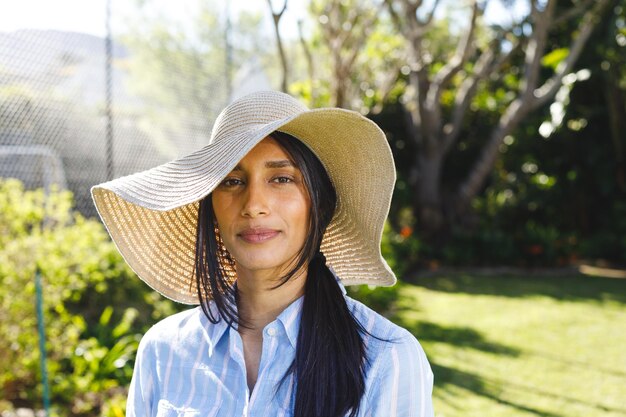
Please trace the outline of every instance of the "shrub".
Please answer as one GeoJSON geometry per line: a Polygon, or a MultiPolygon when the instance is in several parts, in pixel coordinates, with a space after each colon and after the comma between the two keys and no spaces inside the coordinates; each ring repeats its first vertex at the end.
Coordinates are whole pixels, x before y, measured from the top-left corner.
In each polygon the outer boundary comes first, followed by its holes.
{"type": "Polygon", "coordinates": [[[138,280],[119,254],[100,223],[83,217],[72,210],[72,194],[66,191],[25,190],[18,180],[0,180],[0,357],[0,397],[16,406],[32,406],[41,404],[40,372],[35,295],[35,274],[39,271],[43,285],[43,307],[46,337],[47,361],[54,415],[118,415],[123,408],[124,392],[132,374],[132,361],[141,333],[153,322],[176,309],[168,302],[156,302],[151,290],[138,280]]]}
{"type": "Polygon", "coordinates": [[[626,203],[622,202],[614,202],[611,214],[611,230],[597,230],[593,235],[581,242],[581,255],[586,258],[606,260],[615,262],[621,266],[626,265],[626,203]]]}
{"type": "Polygon", "coordinates": [[[393,229],[387,221],[384,226],[383,234],[381,244],[381,251],[383,256],[397,277],[401,278],[417,264],[422,247],[421,243],[410,226],[404,226],[398,233],[393,229]]]}

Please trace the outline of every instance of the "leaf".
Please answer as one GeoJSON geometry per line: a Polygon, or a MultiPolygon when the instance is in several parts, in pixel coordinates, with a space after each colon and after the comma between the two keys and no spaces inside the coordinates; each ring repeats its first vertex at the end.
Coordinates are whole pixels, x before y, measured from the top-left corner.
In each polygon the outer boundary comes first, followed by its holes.
{"type": "Polygon", "coordinates": [[[547,67],[554,69],[565,59],[566,59],[569,54],[569,48],[559,48],[552,51],[546,55],[542,59],[542,66],[547,67]]]}
{"type": "Polygon", "coordinates": [[[112,333],[113,338],[118,338],[125,334],[129,332],[133,323],[138,316],[139,315],[137,310],[133,308],[129,308],[125,310],[125,311],[121,321],[113,330],[112,333]]]}
{"type": "Polygon", "coordinates": [[[109,324],[111,317],[113,313],[113,309],[111,306],[107,306],[104,310],[100,317],[99,324],[102,326],[106,326],[109,324]]]}

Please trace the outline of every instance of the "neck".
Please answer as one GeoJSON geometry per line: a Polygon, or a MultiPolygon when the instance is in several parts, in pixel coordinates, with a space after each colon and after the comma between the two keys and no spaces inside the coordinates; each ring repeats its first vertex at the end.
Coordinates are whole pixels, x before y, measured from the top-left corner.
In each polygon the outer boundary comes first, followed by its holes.
{"type": "Polygon", "coordinates": [[[304,286],[308,270],[304,269],[298,272],[284,284],[273,289],[280,282],[275,279],[276,274],[265,271],[237,271],[238,308],[239,314],[246,327],[240,327],[240,333],[252,332],[256,333],[261,332],[266,325],[274,320],[287,306],[304,294],[304,286]]]}

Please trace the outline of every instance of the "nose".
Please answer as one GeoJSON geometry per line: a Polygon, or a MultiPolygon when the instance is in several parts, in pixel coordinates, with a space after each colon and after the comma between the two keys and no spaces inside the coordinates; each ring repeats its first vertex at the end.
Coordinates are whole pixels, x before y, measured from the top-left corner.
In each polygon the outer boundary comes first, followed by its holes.
{"type": "Polygon", "coordinates": [[[267,195],[262,183],[262,181],[254,181],[250,180],[245,191],[241,215],[244,217],[248,217],[253,218],[269,214],[269,208],[267,195]]]}

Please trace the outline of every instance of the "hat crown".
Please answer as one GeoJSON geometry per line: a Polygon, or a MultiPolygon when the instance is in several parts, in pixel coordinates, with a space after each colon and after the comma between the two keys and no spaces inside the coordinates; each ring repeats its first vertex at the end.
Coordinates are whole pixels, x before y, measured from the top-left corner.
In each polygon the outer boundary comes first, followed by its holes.
{"type": "Polygon", "coordinates": [[[219,115],[214,124],[211,135],[210,143],[218,142],[238,134],[258,128],[261,125],[266,125],[278,121],[294,117],[309,110],[306,106],[291,96],[281,92],[273,91],[260,91],[242,97],[234,101],[225,108],[219,115]]]}

